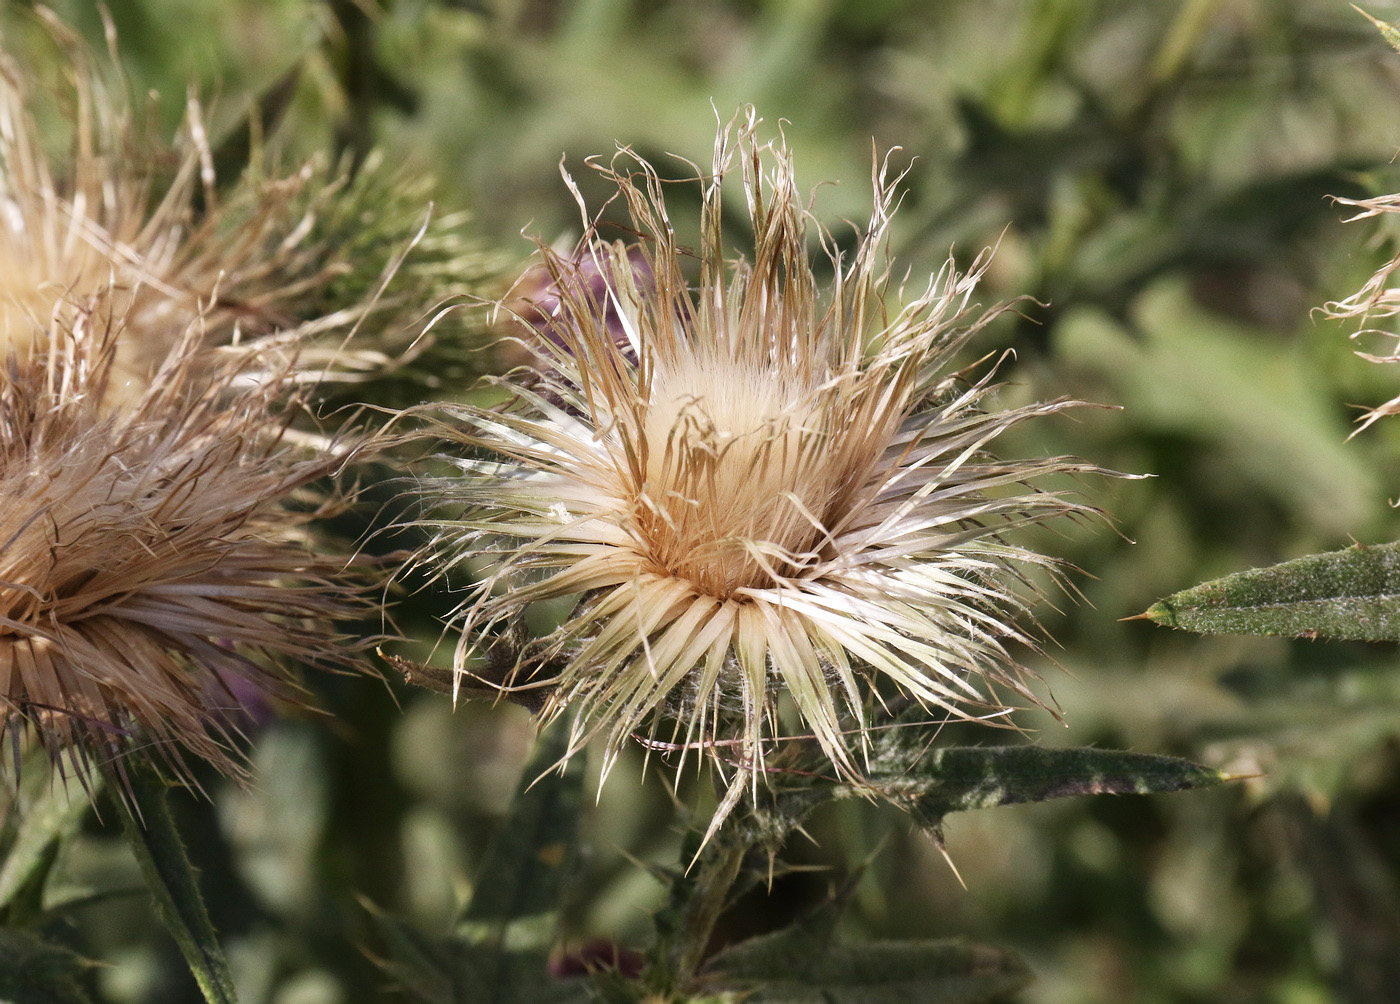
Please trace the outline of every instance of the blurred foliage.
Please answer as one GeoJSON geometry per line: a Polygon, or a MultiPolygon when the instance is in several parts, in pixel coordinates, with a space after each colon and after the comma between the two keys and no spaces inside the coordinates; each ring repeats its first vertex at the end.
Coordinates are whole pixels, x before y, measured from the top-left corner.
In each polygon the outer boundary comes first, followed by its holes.
{"type": "MultiPolygon", "coordinates": [[[[1026,960],[1037,979],[1013,999],[1033,1004],[1385,1001],[1400,948],[1400,695],[1393,644],[1190,636],[1128,620],[1162,597],[1223,574],[1330,549],[1399,538],[1400,426],[1383,422],[1348,442],[1355,410],[1394,397],[1391,373],[1352,358],[1343,325],[1318,318],[1312,308],[1355,291],[1391,251],[1326,199],[1400,191],[1400,59],[1346,3],[1254,0],[704,0],[646,3],[609,0],[108,0],[134,94],[158,91],[161,121],[178,122],[189,80],[213,103],[214,135],[226,135],[298,67],[278,134],[303,153],[331,148],[358,159],[373,149],[436,176],[441,211],[467,210],[498,247],[525,257],[522,229],[549,242],[582,228],[557,171],[561,156],[596,205],[584,159],[626,143],[681,176],[708,159],[715,123],[745,101],[785,129],[819,217],[837,231],[867,210],[871,147],[912,164],[896,229],[896,259],[917,284],[955,245],[961,256],[1000,243],[984,299],[1031,298],[980,342],[1020,349],[1002,394],[1009,402],[1065,394],[1124,407],[1022,434],[1017,450],[1072,453],[1153,479],[1085,489],[1113,515],[1119,534],[1071,530],[1038,543],[1081,567],[1084,600],[1044,614],[1059,647],[1039,667],[1068,726],[1028,712],[1039,743],[1176,754],[1255,779],[1206,792],[1065,801],[957,815],[943,829],[963,890],[931,838],[894,812],[851,799],[821,805],[782,850],[780,869],[722,913],[711,949],[784,928],[843,896],[836,945],[874,938],[977,941],[1026,960]]],[[[246,790],[210,778],[210,798],[170,796],[242,1001],[299,1004],[405,999],[373,960],[390,957],[383,915],[436,939],[452,931],[503,826],[534,737],[523,709],[450,704],[441,696],[335,677],[312,682],[329,716],[280,718],[257,736],[246,790]]],[[[75,954],[51,956],[52,974],[107,1002],[187,1002],[196,993],[175,946],[157,932],[109,804],[61,846],[23,835],[7,806],[0,839],[39,841],[44,901],[24,910],[75,954]]],[[[669,791],[636,760],[618,765],[583,824],[552,971],[644,946],[684,838],[669,791]]],[[[431,663],[436,617],[454,598],[430,587],[404,602],[405,656],[431,663]]],[[[53,7],[100,46],[103,26],[94,4],[64,0],[53,7]]],[[[21,2],[0,8],[0,27],[15,50],[34,28],[21,2]]],[[[986,732],[950,725],[947,745],[982,745],[986,732]]],[[[704,779],[684,778],[679,800],[714,799],[704,779]]],[[[362,251],[376,271],[395,251],[372,243],[362,251]]],[[[1400,20],[1400,6],[1366,5],[1381,20],[1400,20]]],[[[38,950],[17,938],[0,952],[38,950]]],[[[48,797],[21,784],[21,801],[48,797]]]]}

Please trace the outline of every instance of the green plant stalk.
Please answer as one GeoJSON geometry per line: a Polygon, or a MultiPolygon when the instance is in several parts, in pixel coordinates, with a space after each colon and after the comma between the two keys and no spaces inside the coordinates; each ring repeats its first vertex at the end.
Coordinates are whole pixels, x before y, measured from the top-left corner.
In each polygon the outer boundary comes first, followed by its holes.
{"type": "Polygon", "coordinates": [[[670,947],[671,975],[677,988],[688,985],[703,961],[715,926],[727,904],[749,848],[742,844],[724,842],[713,854],[702,859],[697,866],[699,870],[693,885],[694,893],[684,911],[680,926],[670,947]]]}
{"type": "Polygon", "coordinates": [[[120,761],[120,767],[109,763],[105,768],[114,791],[123,828],[156,905],[158,915],[178,945],[208,1004],[236,1004],[236,995],[230,971],[201,896],[195,874],[170,813],[164,785],[150,767],[129,756],[120,761]]]}

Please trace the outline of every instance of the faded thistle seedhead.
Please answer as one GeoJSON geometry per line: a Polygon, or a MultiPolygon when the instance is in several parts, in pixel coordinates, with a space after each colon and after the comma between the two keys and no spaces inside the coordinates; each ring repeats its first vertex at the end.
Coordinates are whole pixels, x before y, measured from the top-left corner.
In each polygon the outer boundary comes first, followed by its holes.
{"type": "MultiPolygon", "coordinates": [[[[183,132],[167,146],[137,127],[121,89],[71,33],[50,18],[47,34],[65,56],[63,87],[32,88],[17,60],[0,51],[0,493],[0,731],[29,732],[80,774],[139,744],[178,776],[200,758],[230,773],[239,770],[238,737],[248,696],[270,692],[296,700],[295,663],[351,668],[358,648],[336,624],[376,610],[362,562],[351,564],[336,540],[314,530],[316,517],[340,508],[343,500],[323,481],[370,452],[367,437],[347,428],[325,435],[311,412],[321,375],[373,365],[376,353],[340,353],[346,334],[389,302],[382,289],[394,249],[376,246],[374,275],[364,276],[365,240],[394,228],[369,212],[374,187],[307,166],[275,176],[255,157],[229,189],[219,187],[198,104],[191,100],[183,132]]],[[[409,223],[405,241],[421,226],[421,212],[409,223]]]]}
{"type": "Polygon", "coordinates": [[[177,775],[189,775],[188,754],[236,772],[241,695],[249,688],[295,698],[292,663],[350,668],[355,657],[334,622],[372,611],[361,575],[348,571],[345,557],[312,553],[300,532],[332,503],[304,489],[341,469],[358,444],[350,435],[327,437],[316,451],[284,441],[288,422],[301,407],[291,360],[241,356],[212,360],[201,350],[202,332],[193,330],[169,352],[154,378],[121,409],[105,407],[106,388],[114,380],[128,295],[113,288],[69,304],[40,343],[9,354],[0,373],[0,603],[0,730],[27,730],[80,773],[136,746],[177,775]]]}
{"type": "Polygon", "coordinates": [[[257,111],[227,136],[211,136],[199,100],[188,97],[183,126],[172,139],[158,138],[132,106],[121,70],[91,53],[70,30],[46,14],[45,27],[64,73],[62,85],[36,87],[26,62],[0,49],[0,353],[47,337],[52,315],[109,306],[101,292],[113,284],[131,291],[120,318],[95,319],[118,334],[109,397],[114,407],[138,395],[173,347],[197,327],[208,347],[222,354],[244,349],[252,359],[270,342],[294,347],[304,381],[321,383],[320,397],[341,405],[362,399],[341,388],[378,380],[375,397],[423,399],[422,387],[444,374],[469,372],[481,335],[478,314],[448,310],[422,335],[424,314],[493,287],[503,261],[468,235],[464,214],[433,211],[429,180],[374,153],[355,171],[315,156],[282,170],[274,142],[264,142],[257,111]]]}
{"type": "Polygon", "coordinates": [[[1057,564],[1009,539],[1023,525],[1092,510],[1034,482],[1046,476],[1097,470],[1065,457],[1002,461],[988,452],[992,440],[1015,425],[1072,406],[1064,400],[998,411],[982,409],[994,389],[994,364],[973,375],[951,369],[958,352],[1001,308],[982,313],[970,302],[989,255],[961,274],[950,261],[913,296],[892,289],[886,247],[894,196],[885,168],[876,166],[871,221],[848,255],[807,214],[783,140],[762,142],[751,110],[718,133],[712,173],[703,178],[702,243],[694,253],[678,245],[656,169],[625,150],[599,171],[617,186],[638,244],[606,243],[592,226],[574,256],[540,249],[554,280],[532,371],[502,382],[511,400],[499,409],[444,404],[441,433],[457,444],[460,476],[429,481],[424,490],[455,517],[441,519],[426,559],[473,567],[479,579],[456,613],[458,669],[472,675],[475,653],[511,653],[505,691],[541,695],[545,719],[572,711],[573,752],[597,736],[606,743],[608,763],[634,735],[652,749],[699,751],[736,770],[728,804],[763,772],[765,756],[783,735],[812,735],[840,774],[859,782],[862,748],[886,698],[903,694],[940,719],[1001,718],[1007,693],[1034,703],[1010,646],[1033,644],[1024,618],[1027,569],[1057,564]],[[740,185],[754,237],[753,259],[731,260],[722,225],[727,200],[740,185]],[[519,642],[521,616],[536,601],[571,596],[578,602],[550,634],[519,642]],[[809,260],[808,235],[820,238],[835,276],[820,283],[809,260]]]}

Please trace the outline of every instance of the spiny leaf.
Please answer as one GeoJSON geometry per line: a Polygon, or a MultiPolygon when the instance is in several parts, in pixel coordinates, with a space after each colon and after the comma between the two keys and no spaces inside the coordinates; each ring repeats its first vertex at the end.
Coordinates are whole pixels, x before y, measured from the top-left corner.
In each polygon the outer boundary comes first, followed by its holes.
{"type": "Polygon", "coordinates": [[[741,999],[759,1004],[887,1004],[915,1000],[932,1004],[969,1004],[997,1000],[1024,987],[1031,979],[1030,969],[1013,953],[953,940],[891,940],[858,945],[844,944],[834,936],[844,904],[860,878],[852,876],[845,887],[807,916],[784,929],[744,941],[722,952],[706,965],[704,976],[707,985],[747,991],[741,999]]]}
{"type": "Polygon", "coordinates": [[[437,940],[431,939],[369,902],[362,902],[382,943],[387,950],[387,956],[375,958],[375,962],[399,990],[421,1004],[453,1004],[455,997],[451,972],[453,967],[446,946],[437,940]]]}
{"type": "Polygon", "coordinates": [[[45,942],[27,931],[5,928],[0,930],[0,1000],[36,1004],[87,1004],[90,999],[81,988],[77,978],[91,963],[64,947],[45,942]]]}
{"type": "Polygon", "coordinates": [[[1378,30],[1383,37],[1396,51],[1400,51],[1400,30],[1396,26],[1378,19],[1359,7],[1353,4],[1353,9],[1369,20],[1378,30]]]}
{"type": "Polygon", "coordinates": [[[474,927],[501,925],[495,935],[506,941],[504,926],[546,917],[558,909],[560,897],[576,852],[578,817],[582,798],[583,772],[579,767],[564,773],[552,770],[567,749],[568,729],[554,728],[547,731],[523,776],[523,790],[518,794],[509,815],[489,847],[472,896],[462,916],[462,923],[474,927]]]}
{"type": "Polygon", "coordinates": [[[907,807],[926,826],[937,826],[946,815],[959,811],[1080,795],[1107,794],[1148,794],[1213,786],[1227,779],[1220,772],[1183,759],[1159,755],[1083,748],[1051,749],[1028,745],[1011,747],[957,747],[929,750],[903,774],[871,776],[883,795],[907,807]]]}
{"type": "Polygon", "coordinates": [[[681,848],[681,860],[690,862],[689,867],[676,872],[671,881],[667,903],[652,916],[657,936],[648,951],[642,981],[661,999],[669,999],[686,987],[703,959],[715,923],[727,904],[756,882],[757,870],[743,868],[753,848],[764,840],[764,829],[748,825],[770,815],[780,819],[784,834],[800,822],[801,814],[783,815],[782,808],[768,814],[756,808],[706,841],[698,828],[688,830],[681,848]]]}
{"type": "MultiPolygon", "coordinates": [[[[879,795],[906,809],[924,826],[937,832],[948,813],[1078,795],[1165,792],[1212,786],[1228,779],[1220,772],[1183,759],[1149,754],[1089,749],[1050,749],[1034,746],[928,748],[930,726],[888,729],[873,742],[865,784],[839,782],[821,773],[818,750],[811,760],[777,765],[777,756],[770,763],[770,783],[760,789],[758,801],[735,815],[699,853],[689,870],[673,879],[669,904],[656,915],[658,939],[650,954],[649,979],[653,988],[671,993],[685,986],[691,973],[684,956],[692,930],[709,930],[693,921],[706,903],[731,901],[737,893],[761,878],[754,866],[763,858],[760,849],[774,853],[815,807],[833,799],[879,795]]],[[[690,832],[683,856],[699,850],[699,832],[690,832]]],[[[849,998],[876,1001],[893,997],[849,998]]]]}
{"type": "Polygon", "coordinates": [[[161,919],[183,954],[208,1004],[237,1004],[233,980],[199,890],[197,879],[168,808],[163,783],[147,768],[130,758],[124,761],[122,782],[127,797],[116,799],[125,832],[161,919]]]}
{"type": "Polygon", "coordinates": [[[1236,573],[1177,593],[1153,605],[1143,616],[1160,624],[1206,634],[1249,634],[1346,640],[1400,641],[1400,543],[1354,547],[1300,558],[1269,567],[1236,573]]]}
{"type": "Polygon", "coordinates": [[[1080,795],[1158,793],[1213,786],[1227,779],[1222,773],[1184,759],[1150,754],[1081,748],[1053,749],[1036,746],[928,748],[923,729],[897,729],[884,732],[873,745],[866,785],[836,783],[811,770],[774,782],[759,803],[733,827],[739,837],[775,850],[783,840],[817,805],[832,799],[878,795],[912,812],[922,825],[936,828],[946,815],[960,811],[1080,795]]]}

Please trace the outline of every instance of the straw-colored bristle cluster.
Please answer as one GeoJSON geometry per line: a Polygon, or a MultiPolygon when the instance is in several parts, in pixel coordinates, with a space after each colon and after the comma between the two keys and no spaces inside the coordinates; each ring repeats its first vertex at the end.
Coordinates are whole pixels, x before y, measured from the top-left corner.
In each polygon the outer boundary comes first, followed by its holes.
{"type": "Polygon", "coordinates": [[[1067,400],[988,412],[994,365],[971,379],[950,371],[955,356],[996,311],[977,313],[969,302],[987,259],[960,275],[950,261],[921,292],[892,307],[885,249],[893,199],[883,171],[877,169],[874,213],[853,254],[829,253],[835,276],[823,291],[808,260],[808,220],[785,145],[759,142],[751,113],[719,134],[712,175],[704,179],[702,246],[694,256],[678,245],[654,168],[624,152],[603,173],[619,187],[644,255],[591,234],[572,258],[542,249],[558,301],[536,344],[537,365],[503,409],[447,406],[443,430],[462,445],[459,476],[428,483],[431,498],[461,507],[460,518],[442,520],[430,558],[476,562],[480,579],[459,612],[458,666],[468,672],[473,652],[507,643],[502,632],[538,600],[578,595],[577,606],[552,633],[523,645],[510,685],[547,689],[547,716],[574,710],[575,747],[602,735],[611,757],[635,734],[646,733],[650,748],[701,749],[738,766],[737,781],[758,777],[768,742],[794,727],[814,734],[839,771],[854,778],[876,691],[901,692],[943,718],[995,716],[1004,709],[998,686],[1034,701],[1006,644],[1032,642],[1018,620],[1026,568],[1056,564],[1004,539],[1017,526],[1091,509],[1032,483],[1044,476],[1096,470],[1066,457],[1004,462],[987,453],[992,439],[1018,423],[1072,406],[1067,400]],[[755,241],[752,260],[729,261],[721,228],[722,200],[741,182],[755,241]],[[579,259],[608,278],[604,294],[579,276],[579,259]]]}
{"type": "Polygon", "coordinates": [[[226,769],[234,768],[240,692],[288,690],[286,662],[348,665],[343,642],[330,623],[364,611],[343,560],[314,556],[292,531],[310,522],[313,510],[285,504],[307,485],[342,466],[349,443],[312,454],[281,442],[291,407],[286,384],[267,376],[288,370],[286,361],[260,360],[258,381],[238,379],[247,359],[214,366],[200,348],[197,331],[171,351],[154,382],[118,412],[104,407],[104,387],[112,377],[122,315],[112,292],[69,306],[63,321],[32,352],[11,354],[0,376],[0,628],[0,707],[10,728],[27,723],[55,756],[65,755],[81,768],[139,743],[154,745],[156,758],[183,774],[186,752],[226,769]]]}
{"type": "MultiPolygon", "coordinates": [[[[1400,253],[1380,267],[1358,292],[1342,300],[1329,303],[1322,310],[1327,316],[1340,319],[1359,319],[1362,323],[1400,315],[1400,286],[1396,285],[1393,276],[1400,264],[1400,253]]],[[[1383,217],[1400,212],[1400,194],[1361,200],[1338,198],[1336,202],[1359,210],[1351,219],[1356,220],[1372,217],[1383,217]]],[[[1376,363],[1400,363],[1400,337],[1392,333],[1377,332],[1374,328],[1365,328],[1352,335],[1382,334],[1396,341],[1388,353],[1357,352],[1361,357],[1376,363]]],[[[1360,418],[1358,431],[1367,427],[1380,418],[1400,413],[1400,395],[1367,412],[1360,418]]]]}
{"type": "Polygon", "coordinates": [[[297,345],[305,380],[379,372],[391,362],[384,350],[346,349],[348,333],[371,317],[404,351],[419,321],[440,299],[463,291],[443,274],[451,266],[479,278],[492,264],[458,233],[459,217],[427,225],[428,198],[421,179],[394,173],[373,156],[356,177],[315,160],[281,173],[265,150],[217,175],[200,103],[189,98],[183,128],[169,143],[157,138],[133,115],[118,72],[107,69],[64,26],[51,21],[50,34],[69,70],[65,88],[36,89],[17,60],[0,51],[0,353],[45,338],[54,310],[62,316],[70,304],[106,310],[105,288],[126,289],[109,397],[117,407],[136,394],[196,323],[210,348],[254,347],[262,338],[297,345]],[[427,271],[380,297],[400,257],[417,244],[427,271]],[[50,130],[68,145],[62,156],[53,155],[55,135],[43,135],[35,107],[52,107],[50,130]]]}
{"type": "MultiPolygon", "coordinates": [[[[200,314],[200,296],[212,300],[220,265],[203,257],[208,242],[186,240],[193,223],[189,206],[199,178],[199,159],[193,148],[174,155],[177,170],[164,179],[163,150],[137,144],[125,102],[109,93],[85,49],[56,23],[53,37],[71,63],[71,91],[54,97],[67,109],[70,151],[58,164],[51,163],[32,111],[38,97],[27,84],[23,69],[6,54],[0,54],[0,252],[0,347],[21,349],[48,337],[51,320],[72,324],[72,311],[109,310],[118,298],[101,293],[114,285],[129,291],[122,308],[122,334],[109,393],[119,397],[129,388],[136,392],[200,314]]],[[[82,323],[111,328],[116,317],[86,317],[82,323]]],[[[226,323],[220,314],[206,314],[205,327],[226,323]]]]}

